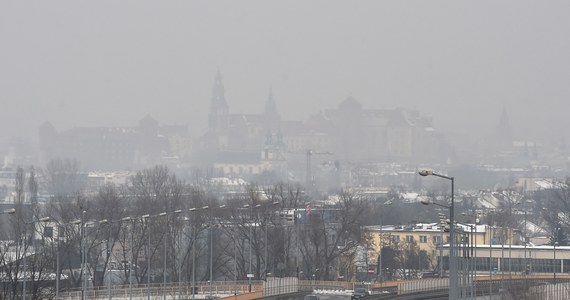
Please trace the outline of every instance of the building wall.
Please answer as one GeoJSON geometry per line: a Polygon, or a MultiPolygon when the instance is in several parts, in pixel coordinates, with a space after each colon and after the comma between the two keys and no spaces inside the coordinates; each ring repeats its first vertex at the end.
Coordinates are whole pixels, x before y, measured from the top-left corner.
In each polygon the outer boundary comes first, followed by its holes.
{"type": "MultiPolygon", "coordinates": [[[[372,245],[368,252],[368,256],[373,263],[376,263],[381,247],[380,236],[383,236],[382,246],[392,246],[396,243],[403,245],[414,242],[420,251],[425,251],[429,256],[433,257],[438,254],[438,246],[442,238],[444,244],[449,244],[449,232],[443,232],[434,226],[434,229],[428,229],[424,230],[418,229],[386,229],[381,231],[377,229],[371,231],[365,229],[365,233],[370,234],[372,241],[372,245]]],[[[472,235],[468,232],[467,237],[470,241],[472,236],[475,245],[484,245],[486,238],[486,232],[476,232],[472,235]]]]}

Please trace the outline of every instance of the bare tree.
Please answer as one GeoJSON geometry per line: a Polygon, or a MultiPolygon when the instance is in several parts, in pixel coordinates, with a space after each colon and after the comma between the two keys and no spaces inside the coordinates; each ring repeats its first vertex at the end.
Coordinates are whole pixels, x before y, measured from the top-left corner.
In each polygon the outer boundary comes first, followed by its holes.
{"type": "Polygon", "coordinates": [[[358,245],[365,245],[365,248],[369,248],[371,241],[370,237],[362,233],[360,229],[362,224],[362,220],[369,211],[369,200],[357,194],[350,192],[342,192],[339,196],[339,203],[330,207],[324,207],[317,211],[310,213],[308,217],[308,223],[303,226],[299,237],[301,241],[300,250],[303,256],[304,268],[306,274],[314,274],[317,279],[328,279],[332,278],[331,271],[334,267],[336,262],[341,256],[350,255],[355,251],[358,245]],[[318,268],[319,272],[315,272],[318,268]]]}
{"type": "Polygon", "coordinates": [[[49,161],[45,167],[43,174],[44,176],[45,190],[55,198],[59,199],[70,200],[80,193],[83,187],[78,175],[79,169],[79,163],[77,160],[69,159],[54,159],[49,161]]]}
{"type": "MultiPolygon", "coordinates": [[[[92,251],[90,257],[90,264],[94,266],[100,266],[100,273],[93,277],[93,285],[102,285],[104,281],[104,275],[110,269],[112,264],[117,262],[119,259],[113,255],[113,250],[117,244],[119,239],[121,228],[119,220],[125,217],[128,213],[123,190],[119,187],[112,184],[106,184],[100,188],[96,196],[94,197],[92,206],[93,212],[92,216],[97,220],[104,220],[108,221],[97,228],[97,238],[101,240],[94,243],[90,246],[94,246],[96,251],[92,251]]],[[[109,276],[108,280],[112,279],[109,276]]]]}
{"type": "Polygon", "coordinates": [[[556,242],[560,245],[568,245],[569,241],[568,234],[570,234],[570,178],[563,180],[552,182],[552,187],[541,191],[535,195],[537,206],[537,210],[541,212],[541,216],[550,232],[550,243],[553,244],[556,242]]]}
{"type": "Polygon", "coordinates": [[[36,176],[34,167],[32,166],[30,169],[28,183],[28,189],[30,196],[30,201],[34,206],[37,205],[38,195],[38,182],[36,176]]]}
{"type": "MultiPolygon", "coordinates": [[[[184,183],[177,178],[175,174],[171,173],[166,166],[156,166],[153,168],[140,171],[130,178],[127,184],[127,189],[130,197],[129,201],[134,209],[130,213],[134,216],[141,216],[147,214],[151,215],[163,212],[172,213],[173,211],[185,208],[183,203],[185,187],[184,183]]],[[[140,230],[134,230],[132,235],[136,235],[131,241],[133,244],[129,247],[133,252],[132,254],[136,261],[147,261],[144,254],[148,247],[148,230],[151,230],[151,234],[160,239],[151,239],[151,260],[167,257],[174,257],[176,249],[177,234],[180,227],[180,219],[165,217],[165,220],[159,221],[155,220],[147,226],[139,226],[140,230]],[[167,243],[167,253],[157,250],[161,249],[165,242],[167,243]]],[[[148,267],[141,267],[134,270],[137,280],[142,283],[143,277],[148,276],[148,267]]],[[[163,274],[176,274],[176,268],[175,263],[173,259],[168,260],[167,270],[163,270],[163,274]]]]}

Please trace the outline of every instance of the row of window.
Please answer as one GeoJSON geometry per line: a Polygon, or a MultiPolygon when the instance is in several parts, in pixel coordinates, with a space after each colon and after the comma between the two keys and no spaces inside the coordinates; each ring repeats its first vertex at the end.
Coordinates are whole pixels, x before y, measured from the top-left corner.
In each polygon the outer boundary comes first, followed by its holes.
{"type": "MultiPolygon", "coordinates": [[[[481,271],[510,272],[551,273],[555,272],[560,273],[567,273],[570,269],[570,260],[560,259],[552,260],[554,259],[520,258],[514,258],[510,259],[507,257],[489,259],[488,257],[473,257],[471,261],[471,269],[474,270],[481,271]]],[[[443,269],[449,269],[449,258],[445,255],[443,258],[443,269]]]]}
{"type": "Polygon", "coordinates": [[[249,174],[253,174],[254,169],[251,166],[246,168],[240,166],[235,168],[233,166],[229,166],[228,169],[228,173],[234,173],[243,174],[246,169],[249,174]]]}
{"type": "MultiPolygon", "coordinates": [[[[441,237],[439,236],[432,236],[432,243],[436,245],[440,244],[441,242],[441,237]]],[[[419,242],[422,243],[427,243],[428,241],[428,236],[423,235],[419,235],[419,242]]],[[[410,235],[406,235],[405,237],[404,235],[404,241],[410,243],[410,242],[414,242],[414,236],[410,235]]],[[[392,235],[391,237],[392,241],[397,242],[401,241],[400,236],[398,235],[392,235]]],[[[447,242],[449,242],[449,237],[445,237],[447,238],[447,242]]]]}

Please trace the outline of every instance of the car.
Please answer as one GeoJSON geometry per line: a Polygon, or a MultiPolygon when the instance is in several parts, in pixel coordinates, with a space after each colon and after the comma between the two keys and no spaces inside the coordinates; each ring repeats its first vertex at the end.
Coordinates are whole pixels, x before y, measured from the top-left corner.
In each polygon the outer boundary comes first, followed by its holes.
{"type": "Polygon", "coordinates": [[[319,297],[317,295],[313,294],[310,294],[303,297],[305,298],[302,300],[319,300],[319,297]]]}
{"type": "Polygon", "coordinates": [[[365,297],[369,295],[369,293],[366,288],[355,288],[351,296],[351,300],[356,299],[364,298],[365,297]]]}

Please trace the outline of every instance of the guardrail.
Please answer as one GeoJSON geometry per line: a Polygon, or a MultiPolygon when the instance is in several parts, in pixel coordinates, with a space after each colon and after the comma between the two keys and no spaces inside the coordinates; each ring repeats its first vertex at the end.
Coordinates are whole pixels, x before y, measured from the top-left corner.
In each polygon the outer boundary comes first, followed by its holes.
{"type": "MultiPolygon", "coordinates": [[[[208,282],[197,282],[193,291],[191,283],[172,283],[165,286],[161,284],[141,285],[118,285],[112,286],[111,295],[113,299],[161,299],[166,293],[167,299],[200,299],[233,297],[235,299],[245,300],[260,297],[278,297],[282,294],[312,292],[316,290],[339,290],[350,291],[358,287],[366,287],[378,294],[396,294],[400,295],[447,290],[449,282],[448,278],[440,278],[418,279],[402,281],[390,281],[368,284],[357,282],[298,280],[294,278],[275,278],[266,282],[258,280],[251,282],[251,287],[248,281],[230,281],[212,282],[211,286],[208,282]]],[[[493,293],[504,295],[523,295],[528,294],[539,295],[548,295],[549,299],[570,299],[570,274],[557,274],[556,279],[552,274],[506,275],[477,276],[474,283],[470,294],[493,293]]],[[[87,299],[107,299],[109,290],[105,287],[88,288],[86,293],[87,299]]],[[[61,292],[61,299],[81,299],[81,289],[74,289],[61,292]]],[[[541,296],[540,299],[548,299],[541,296]]]]}
{"type": "MultiPolygon", "coordinates": [[[[233,295],[245,294],[250,292],[250,286],[248,281],[229,282],[225,281],[219,282],[212,282],[211,286],[208,282],[197,282],[193,290],[192,283],[170,283],[165,286],[162,284],[154,284],[148,285],[144,284],[122,285],[113,285],[111,288],[111,294],[112,298],[142,298],[147,299],[150,294],[150,299],[161,299],[165,293],[168,299],[174,299],[178,295],[184,295],[184,297],[191,297],[188,299],[202,299],[209,298],[210,295],[217,298],[233,295]]],[[[108,299],[109,290],[108,287],[103,286],[99,287],[91,287],[86,290],[86,299],[108,299]]],[[[66,290],[60,293],[61,299],[81,299],[82,291],[80,288],[66,290]]],[[[252,292],[263,290],[263,281],[252,281],[251,288],[252,292]]]]}

